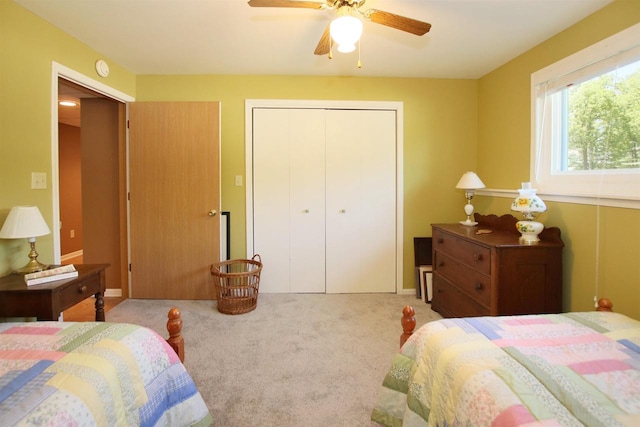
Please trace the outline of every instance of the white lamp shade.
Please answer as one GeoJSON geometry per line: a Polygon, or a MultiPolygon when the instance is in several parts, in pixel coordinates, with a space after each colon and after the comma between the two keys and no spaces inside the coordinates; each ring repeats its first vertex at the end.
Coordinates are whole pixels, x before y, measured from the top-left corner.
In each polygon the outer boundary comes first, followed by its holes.
{"type": "Polygon", "coordinates": [[[458,182],[455,188],[462,189],[474,189],[485,188],[484,184],[477,175],[473,172],[469,171],[469,172],[464,173],[458,182]]]}
{"type": "Polygon", "coordinates": [[[50,234],[50,230],[39,210],[36,206],[16,206],[11,209],[0,232],[0,238],[10,239],[27,238],[31,238],[50,234]]]}
{"type": "Polygon", "coordinates": [[[333,20],[330,25],[330,34],[333,39],[338,45],[338,51],[345,53],[351,52],[355,50],[355,44],[361,37],[363,28],[363,24],[361,20],[355,17],[346,15],[347,16],[341,16],[333,20]]]}
{"type": "Polygon", "coordinates": [[[512,203],[511,208],[512,211],[527,213],[538,213],[545,212],[547,208],[544,202],[535,194],[535,190],[524,190],[520,189],[518,197],[516,197],[512,203]]]}

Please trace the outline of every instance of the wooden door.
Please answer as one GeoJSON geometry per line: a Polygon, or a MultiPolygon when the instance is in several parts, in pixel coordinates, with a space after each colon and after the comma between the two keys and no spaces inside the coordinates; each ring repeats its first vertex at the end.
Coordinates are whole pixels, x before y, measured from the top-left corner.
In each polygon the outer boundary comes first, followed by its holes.
{"type": "Polygon", "coordinates": [[[82,263],[91,264],[110,264],[105,273],[108,287],[119,290],[126,281],[126,275],[121,274],[126,266],[126,248],[121,247],[121,239],[126,242],[126,217],[121,215],[121,204],[125,203],[121,196],[122,192],[120,149],[119,143],[120,123],[120,111],[124,105],[110,99],[96,98],[87,98],[82,101],[81,116],[81,213],[82,228],[80,232],[83,254],[82,263]]]}
{"type": "Polygon", "coordinates": [[[208,266],[219,261],[220,216],[219,103],[215,102],[145,102],[130,104],[129,121],[130,219],[131,271],[131,298],[183,299],[213,299],[215,294],[208,266]]]}
{"type": "Polygon", "coordinates": [[[260,254],[265,267],[261,274],[260,291],[266,293],[325,293],[324,268],[325,247],[324,232],[324,110],[288,109],[255,109],[253,117],[254,139],[253,156],[254,252],[260,254]]]}
{"type": "Polygon", "coordinates": [[[396,292],[396,202],[395,198],[396,178],[396,119],[394,111],[359,110],[332,110],[327,112],[326,143],[326,289],[327,293],[396,292]]]}

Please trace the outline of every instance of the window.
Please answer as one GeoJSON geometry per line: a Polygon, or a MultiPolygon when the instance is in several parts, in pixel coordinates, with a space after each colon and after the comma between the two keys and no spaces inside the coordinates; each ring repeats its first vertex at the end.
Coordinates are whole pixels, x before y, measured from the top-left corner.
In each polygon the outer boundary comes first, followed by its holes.
{"type": "Polygon", "coordinates": [[[532,133],[531,180],[541,194],[630,201],[633,206],[640,207],[640,23],[603,41],[532,74],[532,133]]]}

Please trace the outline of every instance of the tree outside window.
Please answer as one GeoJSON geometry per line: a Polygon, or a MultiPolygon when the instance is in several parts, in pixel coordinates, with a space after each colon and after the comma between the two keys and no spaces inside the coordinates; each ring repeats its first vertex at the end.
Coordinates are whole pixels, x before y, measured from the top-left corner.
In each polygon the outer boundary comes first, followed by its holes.
{"type": "Polygon", "coordinates": [[[562,170],[571,171],[630,169],[640,168],[640,60],[621,69],[604,74],[580,84],[571,86],[562,93],[565,107],[568,111],[567,120],[567,130],[564,140],[562,158],[562,170]]]}
{"type": "Polygon", "coordinates": [[[557,200],[640,209],[640,22],[531,74],[531,151],[530,180],[539,193],[557,200]]]}

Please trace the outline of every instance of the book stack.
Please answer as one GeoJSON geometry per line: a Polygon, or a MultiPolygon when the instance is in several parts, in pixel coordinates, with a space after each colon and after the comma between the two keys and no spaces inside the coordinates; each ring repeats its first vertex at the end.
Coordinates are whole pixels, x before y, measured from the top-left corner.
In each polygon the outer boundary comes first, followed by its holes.
{"type": "Polygon", "coordinates": [[[63,266],[49,269],[38,272],[26,274],[24,276],[27,286],[36,285],[69,278],[77,277],[78,273],[73,264],[63,266]]]}

